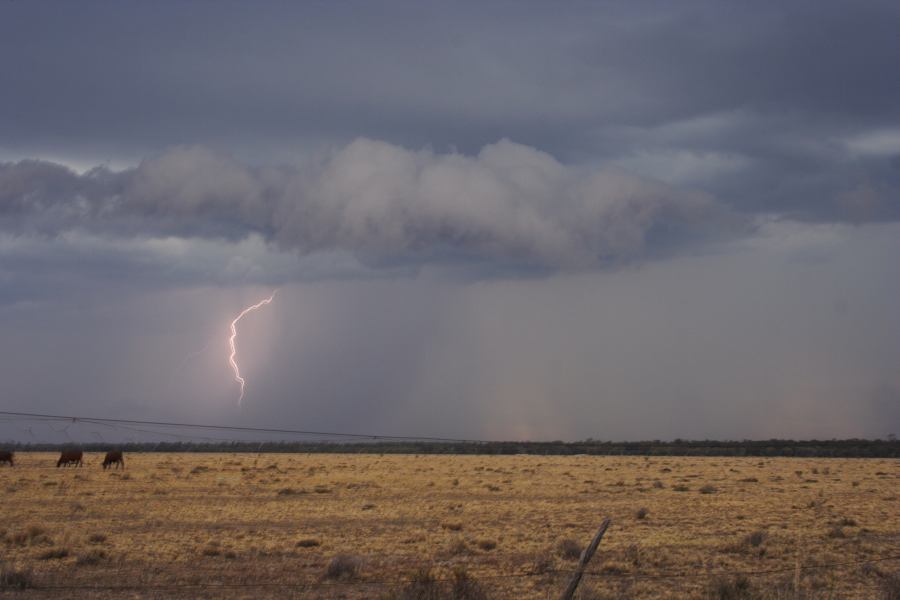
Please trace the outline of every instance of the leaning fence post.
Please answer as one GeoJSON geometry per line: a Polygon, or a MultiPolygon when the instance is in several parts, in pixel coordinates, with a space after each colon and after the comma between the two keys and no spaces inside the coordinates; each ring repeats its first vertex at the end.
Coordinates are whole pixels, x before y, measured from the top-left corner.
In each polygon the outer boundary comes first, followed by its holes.
{"type": "Polygon", "coordinates": [[[597,533],[589,545],[585,548],[580,557],[579,563],[566,589],[561,596],[559,600],[571,600],[580,582],[587,565],[597,549],[603,536],[611,522],[609,518],[605,518],[599,528],[597,533]]]}

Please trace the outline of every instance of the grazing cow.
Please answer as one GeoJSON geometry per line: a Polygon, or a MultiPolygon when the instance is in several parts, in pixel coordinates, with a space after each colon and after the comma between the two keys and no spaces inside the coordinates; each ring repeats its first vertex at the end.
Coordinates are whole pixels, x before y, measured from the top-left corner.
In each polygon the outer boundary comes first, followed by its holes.
{"type": "Polygon", "coordinates": [[[79,449],[73,450],[63,450],[57,464],[57,468],[61,466],[67,466],[71,464],[78,467],[83,466],[83,451],[79,449]]]}
{"type": "Polygon", "coordinates": [[[14,466],[14,452],[10,451],[0,451],[0,463],[8,462],[11,467],[14,466]]]}
{"type": "Polygon", "coordinates": [[[115,468],[119,468],[120,465],[124,470],[125,466],[122,451],[117,450],[107,452],[103,462],[102,466],[104,470],[108,467],[112,468],[112,465],[115,464],[115,468]]]}

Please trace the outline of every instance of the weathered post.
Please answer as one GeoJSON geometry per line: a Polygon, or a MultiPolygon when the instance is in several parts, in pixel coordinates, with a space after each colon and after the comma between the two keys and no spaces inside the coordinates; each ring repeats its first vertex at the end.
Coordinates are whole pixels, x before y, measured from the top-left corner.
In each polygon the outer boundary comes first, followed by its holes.
{"type": "Polygon", "coordinates": [[[591,542],[583,551],[580,557],[579,563],[566,589],[559,600],[571,600],[582,578],[584,572],[589,562],[596,551],[602,538],[611,522],[609,518],[605,518],[601,524],[596,535],[591,542]]]}

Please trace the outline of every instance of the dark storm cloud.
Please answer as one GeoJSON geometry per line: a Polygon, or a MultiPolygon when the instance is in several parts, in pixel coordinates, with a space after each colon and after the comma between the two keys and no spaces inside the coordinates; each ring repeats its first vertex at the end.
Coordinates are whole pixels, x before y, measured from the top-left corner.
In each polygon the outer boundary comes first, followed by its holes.
{"type": "Polygon", "coordinates": [[[0,223],[7,233],[59,236],[71,231],[110,236],[168,236],[240,240],[254,233],[286,250],[307,254],[325,251],[347,251],[369,264],[428,261],[468,261],[550,268],[573,268],[625,261],[745,228],[745,223],[717,205],[709,195],[679,189],[612,169],[569,168],[546,154],[529,147],[504,141],[484,147],[476,156],[407,150],[387,143],[360,139],[326,158],[295,168],[250,167],[201,147],[177,148],[119,173],[100,168],[79,175],[57,164],[34,161],[0,164],[0,223]]]}
{"type": "Polygon", "coordinates": [[[409,147],[457,148],[470,154],[499,139],[508,138],[550,153],[568,164],[604,160],[643,161],[650,176],[672,157],[707,165],[697,183],[743,211],[779,212],[807,220],[896,220],[900,170],[891,166],[900,152],[896,144],[871,155],[849,150],[852,139],[900,131],[900,79],[896,75],[896,57],[900,55],[900,9],[896,2],[781,2],[745,3],[693,1],[677,3],[505,4],[355,3],[273,4],[268,9],[237,3],[66,4],[6,3],[0,9],[0,56],[4,93],[0,95],[0,149],[9,157],[50,154],[97,160],[136,160],[182,143],[230,147],[252,162],[265,162],[327,143],[342,145],[362,135],[409,147]],[[859,189],[872,189],[879,202],[859,211],[851,200],[859,189]],[[697,121],[718,126],[700,132],[683,128],[697,121]],[[715,170],[724,156],[741,168],[715,170]]]}

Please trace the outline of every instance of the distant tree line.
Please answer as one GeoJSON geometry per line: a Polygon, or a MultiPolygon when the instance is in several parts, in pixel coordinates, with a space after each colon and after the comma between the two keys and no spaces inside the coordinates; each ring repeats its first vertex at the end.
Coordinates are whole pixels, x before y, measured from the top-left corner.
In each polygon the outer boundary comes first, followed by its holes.
{"type": "MultiPolygon", "coordinates": [[[[734,441],[694,440],[615,442],[591,440],[572,442],[555,441],[547,442],[423,442],[414,441],[338,442],[307,441],[277,442],[134,442],[121,444],[89,443],[78,445],[87,452],[102,452],[114,447],[129,452],[153,452],[304,453],[418,454],[511,455],[516,454],[552,455],[663,456],[836,457],[849,458],[900,458],[900,442],[893,437],[883,440],[852,439],[838,440],[752,440],[734,441]]],[[[74,444],[12,443],[3,447],[17,451],[56,451],[74,444]]]]}

